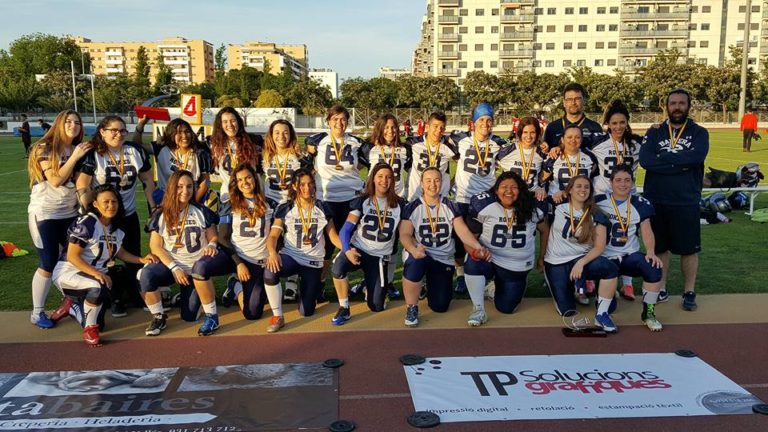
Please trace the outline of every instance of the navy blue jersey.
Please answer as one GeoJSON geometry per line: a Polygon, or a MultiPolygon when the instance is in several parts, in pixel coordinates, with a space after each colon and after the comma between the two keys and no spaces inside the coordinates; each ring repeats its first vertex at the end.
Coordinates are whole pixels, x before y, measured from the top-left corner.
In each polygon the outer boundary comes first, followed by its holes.
{"type": "Polygon", "coordinates": [[[544,141],[548,144],[550,149],[559,145],[564,131],[565,127],[571,124],[577,124],[581,127],[582,133],[582,147],[586,148],[590,148],[594,140],[599,139],[604,132],[600,124],[582,115],[581,119],[576,122],[571,122],[565,117],[553,121],[548,124],[544,133],[544,141]]]}

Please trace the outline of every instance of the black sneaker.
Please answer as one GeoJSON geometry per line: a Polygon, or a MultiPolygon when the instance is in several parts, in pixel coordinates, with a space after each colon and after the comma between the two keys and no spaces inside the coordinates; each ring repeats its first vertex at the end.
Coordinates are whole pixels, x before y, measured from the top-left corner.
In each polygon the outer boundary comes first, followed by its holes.
{"type": "Polygon", "coordinates": [[[697,309],[696,298],[696,293],[692,291],[685,291],[682,297],[682,308],[687,311],[694,311],[697,309]]]}
{"type": "Polygon", "coordinates": [[[339,307],[339,308],[336,314],[332,319],[332,324],[335,326],[339,326],[345,324],[351,317],[350,309],[346,307],[339,307]]]}
{"type": "Polygon", "coordinates": [[[111,314],[113,318],[119,318],[127,316],[127,311],[125,307],[122,303],[122,302],[117,301],[113,301],[111,307],[111,314]]]}
{"type": "Polygon", "coordinates": [[[235,284],[238,282],[234,275],[230,275],[227,281],[227,285],[225,290],[222,295],[221,300],[221,304],[226,308],[231,307],[236,301],[235,288],[235,284]]]}
{"type": "Polygon", "coordinates": [[[162,330],[166,329],[167,323],[167,314],[163,313],[154,315],[152,320],[147,328],[146,327],[145,334],[148,336],[156,336],[160,334],[162,330]]]}
{"type": "Polygon", "coordinates": [[[669,300],[669,296],[667,291],[665,290],[667,289],[663,289],[659,291],[659,295],[657,300],[657,304],[666,302],[669,300]]]}

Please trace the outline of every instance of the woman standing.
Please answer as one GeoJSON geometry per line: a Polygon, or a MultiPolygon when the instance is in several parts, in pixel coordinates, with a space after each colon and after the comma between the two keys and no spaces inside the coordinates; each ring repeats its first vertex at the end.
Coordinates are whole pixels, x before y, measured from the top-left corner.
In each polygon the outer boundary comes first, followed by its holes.
{"type": "Polygon", "coordinates": [[[195,203],[193,199],[194,183],[191,173],[187,171],[177,171],[169,178],[166,191],[160,210],[153,215],[148,224],[147,228],[150,233],[150,248],[152,253],[157,256],[160,262],[147,265],[140,271],[139,280],[144,300],[153,318],[145,332],[149,336],[158,336],[166,326],[167,316],[163,310],[162,300],[157,288],[172,285],[175,281],[180,286],[181,298],[181,318],[186,321],[195,321],[201,304],[206,315],[205,320],[197,334],[204,336],[213,333],[219,326],[214,293],[202,285],[196,290],[192,288],[193,282],[191,275],[193,266],[202,256],[213,256],[217,254],[217,237],[215,225],[219,217],[207,208],[195,203]]]}
{"type": "Polygon", "coordinates": [[[93,148],[91,143],[81,143],[83,136],[82,121],[78,113],[68,110],[58,114],[52,126],[42,139],[31,148],[28,164],[31,191],[28,212],[29,230],[39,257],[39,265],[32,279],[32,304],[31,323],[43,329],[52,328],[55,324],[44,312],[45,303],[51,282],[51,276],[62,249],[66,247],[67,237],[67,229],[78,215],[78,202],[74,180],[75,165],[93,148]]]}
{"type": "Polygon", "coordinates": [[[597,160],[593,154],[581,149],[582,131],[578,124],[571,124],[566,126],[561,141],[559,149],[550,153],[550,157],[543,164],[541,176],[541,181],[550,183],[548,192],[556,204],[562,202],[566,197],[565,189],[571,178],[581,175],[591,179],[597,174],[597,160]]]}
{"type": "Polygon", "coordinates": [[[351,203],[351,210],[340,232],[342,246],[341,251],[334,260],[333,271],[334,284],[339,301],[340,308],[332,321],[332,325],[342,325],[351,318],[349,307],[347,273],[363,268],[365,283],[368,288],[367,302],[370,310],[376,312],[384,311],[387,292],[387,287],[391,282],[386,268],[394,265],[391,262],[395,246],[397,230],[405,203],[403,199],[397,196],[394,189],[394,173],[392,168],[386,161],[375,164],[369,175],[365,191],[351,203]]]}
{"type": "MultiPolygon", "coordinates": [[[[104,184],[111,184],[120,194],[124,204],[126,216],[124,227],[125,235],[124,247],[130,254],[141,256],[141,237],[140,224],[136,204],[137,180],[141,180],[147,201],[152,211],[156,206],[153,196],[155,185],[148,156],[140,146],[134,143],[124,141],[128,133],[125,122],[118,116],[106,116],[99,124],[92,140],[94,149],[82,159],[76,169],[78,173],[76,183],[81,202],[86,209],[92,199],[88,189],[104,184]]],[[[116,284],[112,291],[112,317],[121,317],[127,314],[123,303],[125,294],[122,290],[122,284],[116,284]]],[[[138,266],[130,265],[127,269],[127,277],[132,290],[129,294],[131,297],[138,296],[134,281],[138,266]]]]}
{"type": "Polygon", "coordinates": [[[575,307],[574,292],[583,292],[586,279],[599,280],[596,325],[611,333],[618,330],[609,315],[615,306],[614,300],[618,271],[615,265],[602,256],[607,240],[607,228],[610,224],[606,216],[594,205],[593,192],[589,178],[581,174],[570,179],[564,191],[567,199],[555,206],[545,257],[545,277],[554,299],[557,311],[564,316],[570,316],[576,313],[575,307]]]}
{"type": "Polygon", "coordinates": [[[300,276],[300,284],[298,296],[300,315],[309,316],[314,314],[318,292],[322,289],[321,282],[324,255],[326,250],[325,239],[326,234],[333,245],[341,249],[342,245],[334,225],[330,208],[327,204],[315,198],[316,188],[314,177],[309,170],[301,169],[294,173],[294,182],[290,190],[289,201],[279,206],[275,212],[275,218],[272,224],[267,244],[268,255],[264,281],[268,298],[273,314],[267,331],[271,333],[279,331],[285,324],[282,308],[282,295],[279,283],[280,278],[296,274],[300,276]],[[277,249],[278,241],[282,236],[284,243],[279,253],[277,249]]]}
{"type": "Polygon", "coordinates": [[[291,123],[286,120],[279,119],[272,122],[268,130],[265,140],[262,162],[262,169],[266,176],[266,183],[264,192],[267,198],[281,204],[288,201],[289,191],[293,183],[293,173],[300,169],[306,161],[303,157],[296,133],[291,123]]]}
{"type": "Polygon", "coordinates": [[[536,262],[538,267],[543,269],[544,252],[547,248],[549,229],[546,204],[534,199],[522,177],[513,171],[506,171],[499,176],[494,185],[488,192],[475,195],[471,200],[467,217],[471,228],[474,222],[480,224],[480,243],[491,252],[491,261],[476,259],[471,254],[466,257],[465,277],[469,294],[474,306],[468,320],[469,326],[480,326],[487,321],[484,305],[484,288],[488,279],[493,278],[495,282],[495,293],[494,300],[496,309],[505,314],[512,314],[523,299],[527,283],[527,275],[536,262]],[[538,229],[540,236],[539,259],[535,260],[535,237],[538,229]]]}
{"type": "Polygon", "coordinates": [[[439,195],[442,188],[442,174],[437,167],[428,167],[423,171],[421,185],[423,196],[409,203],[404,209],[399,230],[400,240],[406,251],[404,255],[403,284],[405,298],[407,306],[405,325],[409,327],[418,326],[419,318],[418,303],[422,277],[426,279],[428,307],[439,314],[447,311],[452,297],[452,280],[454,269],[454,258],[455,246],[453,236],[454,230],[461,241],[470,248],[477,250],[476,254],[483,259],[490,259],[487,249],[481,245],[467,227],[454,203],[439,195]]]}
{"type": "Polygon", "coordinates": [[[106,291],[114,286],[108,271],[115,266],[116,257],[125,262],[139,265],[157,262],[156,256],[150,254],[143,258],[134,255],[122,248],[125,233],[120,229],[124,212],[120,195],[111,185],[105,184],[97,187],[94,192],[94,200],[89,207],[87,214],[79,218],[68,230],[69,243],[65,260],[59,261],[53,272],[53,282],[69,300],[55,317],[59,319],[69,314],[70,305],[76,302],[82,304],[82,317],[77,317],[84,329],[83,336],[86,343],[90,346],[100,346],[100,324],[103,325],[102,304],[106,291]]]}
{"type": "Polygon", "coordinates": [[[520,120],[516,135],[516,141],[502,149],[499,154],[498,165],[505,171],[514,171],[523,178],[527,185],[529,191],[533,192],[538,201],[543,201],[546,197],[546,191],[539,182],[539,175],[546,156],[539,148],[542,132],[539,122],[536,118],[528,116],[520,120]]]}

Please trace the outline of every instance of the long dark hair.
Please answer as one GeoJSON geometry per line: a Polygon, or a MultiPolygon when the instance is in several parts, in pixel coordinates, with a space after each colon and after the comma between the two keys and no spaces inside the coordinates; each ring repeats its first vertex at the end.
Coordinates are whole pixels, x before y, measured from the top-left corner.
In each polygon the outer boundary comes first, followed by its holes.
{"type": "Polygon", "coordinates": [[[534,147],[538,147],[541,141],[542,135],[541,125],[536,117],[527,116],[522,118],[519,122],[518,129],[516,135],[519,144],[520,144],[523,132],[524,127],[532,124],[535,128],[536,136],[534,143],[534,147]]]}
{"type": "Polygon", "coordinates": [[[99,123],[94,134],[91,139],[91,143],[92,143],[95,150],[98,154],[104,154],[107,150],[107,145],[102,136],[101,135],[101,131],[106,128],[111,122],[118,121],[122,123],[124,128],[126,126],[126,122],[119,116],[115,115],[108,115],[103,118],[99,123]]]}
{"type": "Polygon", "coordinates": [[[229,185],[229,190],[232,212],[242,214],[249,214],[247,198],[243,194],[238,187],[236,175],[241,171],[248,171],[254,177],[254,209],[257,217],[261,217],[266,213],[267,205],[266,200],[261,185],[261,181],[254,167],[246,163],[241,163],[233,170],[229,185]]]}
{"type": "MultiPolygon", "coordinates": [[[[166,224],[166,230],[169,235],[173,234],[173,230],[179,223],[179,214],[182,209],[177,198],[178,192],[178,182],[181,177],[188,176],[194,186],[194,179],[191,172],[184,170],[180,170],[173,173],[169,178],[166,185],[166,189],[161,206],[164,220],[166,224]]],[[[188,203],[190,206],[194,200],[193,196],[188,203]]]]}
{"type": "Polygon", "coordinates": [[[301,152],[298,141],[297,135],[293,126],[289,121],[282,119],[277,119],[270,124],[268,131],[264,139],[264,149],[263,153],[264,161],[270,163],[272,159],[277,153],[277,147],[272,136],[274,129],[276,125],[284,125],[288,127],[290,136],[290,141],[287,146],[297,159],[301,157],[301,152]]]}
{"type": "Polygon", "coordinates": [[[366,198],[375,199],[376,196],[375,191],[375,183],[374,178],[378,172],[385,169],[390,171],[393,177],[392,181],[386,195],[387,203],[388,207],[392,208],[397,206],[398,201],[398,197],[395,191],[394,170],[387,162],[379,162],[371,169],[366,183],[365,188],[361,194],[361,197],[366,198]]]}
{"type": "Polygon", "coordinates": [[[115,216],[111,219],[110,223],[112,227],[112,232],[119,228],[122,228],[124,224],[125,212],[123,201],[118,191],[110,184],[102,184],[93,189],[93,201],[87,206],[87,212],[95,214],[98,218],[102,216],[101,212],[94,205],[99,195],[103,193],[111,193],[116,197],[118,204],[118,210],[115,216]]]}
{"type": "Polygon", "coordinates": [[[250,136],[246,131],[244,122],[241,116],[234,108],[228,106],[220,109],[215,118],[213,126],[213,131],[210,138],[211,150],[214,165],[218,165],[225,153],[225,146],[228,145],[229,139],[222,126],[222,116],[228,113],[234,116],[238,125],[238,131],[234,139],[237,145],[236,154],[238,163],[249,163],[255,166],[257,157],[256,152],[256,146],[250,136]]]}
{"type": "Polygon", "coordinates": [[[390,145],[384,138],[383,134],[385,126],[390,120],[393,121],[396,129],[395,138],[396,145],[400,145],[399,134],[399,124],[396,117],[390,113],[386,113],[377,118],[374,124],[373,131],[369,142],[374,145],[382,145],[386,146],[390,145]]]}
{"type": "Polygon", "coordinates": [[[297,191],[300,186],[301,180],[304,176],[309,176],[311,180],[313,187],[316,192],[316,182],[313,173],[310,169],[306,168],[301,168],[293,172],[292,179],[292,187],[288,188],[289,194],[289,201],[295,202],[298,195],[297,191]]]}
{"type": "Polygon", "coordinates": [[[161,144],[167,147],[171,150],[176,150],[178,146],[175,141],[175,137],[179,128],[183,126],[188,127],[191,135],[190,146],[195,152],[199,149],[200,143],[190,124],[187,121],[177,118],[170,121],[167,125],[161,137],[161,144]]]}
{"type": "Polygon", "coordinates": [[[535,200],[526,183],[519,174],[513,171],[505,171],[497,178],[495,184],[489,189],[488,193],[498,200],[498,198],[496,194],[502,182],[509,179],[514,180],[518,187],[518,196],[516,200],[513,204],[513,208],[516,216],[516,221],[518,225],[523,225],[532,219],[535,200]]]}
{"type": "Polygon", "coordinates": [[[627,121],[627,127],[621,139],[622,143],[631,150],[634,148],[636,142],[640,141],[640,137],[634,134],[630,126],[630,115],[629,111],[625,105],[621,100],[614,100],[605,111],[603,119],[603,124],[607,129],[610,134],[609,122],[612,116],[616,114],[620,114],[624,115],[627,121]]]}

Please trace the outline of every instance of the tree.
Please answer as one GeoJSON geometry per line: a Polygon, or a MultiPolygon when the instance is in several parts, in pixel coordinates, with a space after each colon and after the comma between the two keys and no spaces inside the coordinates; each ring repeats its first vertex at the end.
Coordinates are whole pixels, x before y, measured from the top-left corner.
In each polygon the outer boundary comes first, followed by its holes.
{"type": "Polygon", "coordinates": [[[470,106],[474,106],[485,101],[495,106],[506,103],[511,93],[502,83],[502,79],[498,75],[489,74],[483,71],[473,71],[467,74],[464,83],[464,94],[470,106]]]}
{"type": "Polygon", "coordinates": [[[434,109],[447,110],[456,104],[458,100],[459,87],[452,79],[445,77],[425,77],[405,76],[397,79],[398,87],[398,98],[400,105],[430,109],[434,109]]]}
{"type": "Polygon", "coordinates": [[[253,107],[258,108],[276,108],[284,106],[284,98],[277,91],[268,89],[261,92],[258,98],[252,105],[253,107]]]}
{"type": "Polygon", "coordinates": [[[143,100],[151,96],[150,77],[150,67],[149,60],[145,46],[140,46],[137,50],[133,79],[133,90],[136,98],[143,100]]]}
{"type": "Polygon", "coordinates": [[[0,80],[0,108],[17,111],[27,111],[37,106],[37,100],[41,93],[38,84],[33,77],[13,79],[10,77],[5,77],[0,80]]]}
{"type": "Polygon", "coordinates": [[[230,106],[235,108],[239,108],[243,107],[243,103],[241,99],[234,95],[221,95],[216,101],[216,105],[219,107],[230,106]]]}
{"type": "MultiPolygon", "coordinates": [[[[700,68],[697,64],[681,64],[681,53],[676,49],[661,51],[649,64],[641,69],[638,83],[644,90],[645,97],[651,106],[658,106],[661,110],[665,109],[666,95],[673,89],[682,87],[692,90],[692,86],[698,78],[697,73],[700,68]]],[[[699,97],[698,91],[693,91],[695,99],[699,97]]]]}
{"type": "Polygon", "coordinates": [[[303,114],[310,115],[319,115],[323,114],[326,108],[332,105],[333,101],[333,97],[328,86],[323,85],[318,81],[307,77],[303,77],[296,82],[287,95],[287,106],[299,108],[303,114]]]}
{"type": "Polygon", "coordinates": [[[571,80],[579,83],[583,85],[588,94],[587,104],[584,111],[596,113],[604,112],[613,100],[620,100],[628,107],[636,106],[640,103],[641,97],[641,92],[637,85],[621,71],[616,71],[615,75],[611,75],[594,73],[592,69],[588,67],[573,67],[570,71],[571,80]]]}
{"type": "Polygon", "coordinates": [[[202,99],[211,101],[212,105],[216,101],[217,97],[216,89],[214,83],[210,82],[205,82],[197,84],[193,84],[183,87],[182,93],[195,94],[201,94],[202,99]]]}
{"type": "Polygon", "coordinates": [[[516,87],[516,92],[514,100],[518,114],[529,114],[536,111],[547,110],[556,113],[562,109],[562,105],[558,104],[562,97],[562,90],[566,84],[571,81],[567,73],[561,73],[557,75],[546,73],[537,75],[529,70],[515,77],[516,87]]]}
{"type": "Polygon", "coordinates": [[[23,36],[11,42],[8,52],[0,50],[0,69],[6,70],[15,77],[30,77],[35,74],[46,74],[57,71],[70,71],[70,60],[80,67],[81,62],[85,63],[83,69],[88,71],[90,59],[83,56],[81,50],[73,40],[41,33],[35,33],[23,36]]]}
{"type": "MultiPolygon", "coordinates": [[[[74,107],[74,101],[72,91],[72,78],[70,72],[62,71],[56,71],[48,73],[44,79],[40,81],[41,94],[38,100],[38,104],[44,108],[56,112],[74,107]]],[[[76,81],[76,88],[75,92],[79,106],[84,106],[83,96],[86,92],[86,84],[82,81],[76,81]]]]}
{"type": "MultiPolygon", "coordinates": [[[[138,102],[135,98],[134,89],[132,87],[135,81],[125,74],[121,74],[116,76],[107,77],[101,76],[97,77],[94,86],[96,88],[95,97],[96,107],[99,112],[123,112],[130,111],[134,105],[138,102]]],[[[84,99],[90,102],[92,98],[91,92],[89,88],[84,99]]]]}
{"type": "Polygon", "coordinates": [[[156,60],[156,69],[155,82],[153,88],[153,93],[156,94],[162,93],[161,92],[162,87],[171,84],[173,81],[173,74],[170,67],[165,63],[163,58],[162,53],[158,53],[158,56],[156,60]]]}
{"type": "Polygon", "coordinates": [[[720,105],[723,115],[723,120],[725,123],[728,109],[737,109],[739,101],[740,85],[740,71],[737,71],[727,65],[721,67],[709,66],[705,68],[706,80],[709,84],[706,89],[706,94],[709,101],[716,104],[720,105]]]}
{"type": "Polygon", "coordinates": [[[214,69],[217,73],[221,72],[221,73],[225,72],[226,67],[227,63],[227,49],[223,43],[215,50],[214,65],[214,69]]]}
{"type": "Polygon", "coordinates": [[[345,79],[339,87],[341,95],[341,103],[345,106],[359,108],[374,108],[372,95],[373,91],[368,81],[361,77],[345,79]]]}

